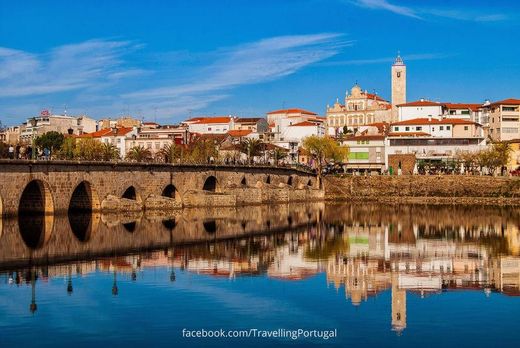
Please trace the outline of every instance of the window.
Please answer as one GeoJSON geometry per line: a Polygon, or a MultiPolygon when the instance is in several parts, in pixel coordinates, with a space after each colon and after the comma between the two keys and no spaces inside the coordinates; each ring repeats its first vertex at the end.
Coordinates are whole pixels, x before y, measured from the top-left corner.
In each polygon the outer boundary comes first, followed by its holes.
{"type": "Polygon", "coordinates": [[[160,143],[159,142],[155,142],[155,149],[160,149],[160,143]]]}
{"type": "Polygon", "coordinates": [[[518,133],[519,129],[517,128],[508,127],[504,127],[502,130],[503,133],[518,133]]]}
{"type": "Polygon", "coordinates": [[[409,131],[410,129],[410,127],[405,127],[405,131],[409,131]]]}
{"type": "Polygon", "coordinates": [[[148,149],[151,149],[152,147],[152,143],[151,142],[147,142],[147,144],[146,144],[148,149]]]}
{"type": "Polygon", "coordinates": [[[121,139],[119,138],[117,138],[117,143],[120,144],[121,143],[121,139]]]}
{"type": "Polygon", "coordinates": [[[516,111],[516,107],[509,107],[503,106],[502,109],[502,111],[516,111]]]}
{"type": "Polygon", "coordinates": [[[450,130],[451,128],[451,126],[446,126],[446,130],[450,130]]]}
{"type": "Polygon", "coordinates": [[[444,130],[444,126],[439,126],[439,130],[442,131],[444,130]]]}
{"type": "Polygon", "coordinates": [[[470,111],[468,110],[463,110],[462,109],[461,114],[465,115],[469,115],[470,113],[470,111]]]}
{"type": "Polygon", "coordinates": [[[422,126],[417,126],[416,129],[416,131],[422,131],[422,126]]]}
{"type": "Polygon", "coordinates": [[[212,127],[208,127],[208,131],[211,131],[212,129],[212,127]]]}
{"type": "Polygon", "coordinates": [[[397,132],[399,131],[399,127],[394,127],[394,131],[397,132]]]}
{"type": "Polygon", "coordinates": [[[469,130],[469,127],[468,126],[464,126],[464,130],[467,131],[469,130]]]}

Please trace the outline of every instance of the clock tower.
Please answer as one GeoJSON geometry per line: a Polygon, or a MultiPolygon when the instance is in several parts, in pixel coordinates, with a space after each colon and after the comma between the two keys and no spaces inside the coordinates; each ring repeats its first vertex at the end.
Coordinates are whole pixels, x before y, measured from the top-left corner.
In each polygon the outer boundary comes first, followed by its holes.
{"type": "Polygon", "coordinates": [[[401,57],[398,52],[398,54],[391,69],[392,76],[391,80],[392,88],[391,100],[392,106],[392,114],[394,121],[398,121],[394,117],[397,116],[397,109],[396,105],[402,104],[406,103],[406,66],[403,61],[401,57]]]}

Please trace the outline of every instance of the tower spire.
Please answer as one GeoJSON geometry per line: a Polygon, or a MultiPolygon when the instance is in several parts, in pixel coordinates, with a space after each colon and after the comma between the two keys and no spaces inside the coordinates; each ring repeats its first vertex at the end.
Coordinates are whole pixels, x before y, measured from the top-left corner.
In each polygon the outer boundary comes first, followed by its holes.
{"type": "Polygon", "coordinates": [[[397,51],[397,56],[394,62],[394,65],[404,65],[404,63],[400,55],[400,50],[397,51]]]}

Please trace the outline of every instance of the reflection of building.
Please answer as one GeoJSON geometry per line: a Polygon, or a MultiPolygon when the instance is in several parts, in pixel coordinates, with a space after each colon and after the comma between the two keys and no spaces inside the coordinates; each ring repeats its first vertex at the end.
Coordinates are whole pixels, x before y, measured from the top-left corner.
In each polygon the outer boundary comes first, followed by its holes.
{"type": "Polygon", "coordinates": [[[392,278],[391,303],[392,319],[391,323],[393,331],[400,333],[406,328],[406,290],[401,288],[398,286],[397,275],[394,275],[392,278]]]}

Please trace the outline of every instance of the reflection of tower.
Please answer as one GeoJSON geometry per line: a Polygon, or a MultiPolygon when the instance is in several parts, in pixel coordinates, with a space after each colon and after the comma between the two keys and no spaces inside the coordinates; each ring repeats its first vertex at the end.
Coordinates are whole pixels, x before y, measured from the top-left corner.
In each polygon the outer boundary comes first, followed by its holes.
{"type": "Polygon", "coordinates": [[[69,265],[68,270],[67,287],[67,294],[70,295],[71,295],[73,291],[72,278],[71,276],[72,272],[71,265],[69,265]]]}
{"type": "Polygon", "coordinates": [[[403,61],[401,57],[398,52],[398,54],[391,69],[392,76],[391,81],[392,86],[391,87],[392,93],[391,97],[392,109],[392,115],[393,121],[397,121],[397,109],[396,105],[402,104],[406,103],[406,66],[403,61]]]}
{"type": "Polygon", "coordinates": [[[33,315],[36,312],[37,308],[35,292],[36,273],[35,270],[31,270],[31,282],[32,294],[30,307],[30,311],[33,315]]]}
{"type": "Polygon", "coordinates": [[[116,271],[114,268],[114,277],[112,289],[112,294],[113,296],[117,296],[118,294],[117,277],[116,275],[116,271]]]}
{"type": "Polygon", "coordinates": [[[392,330],[397,332],[399,336],[406,327],[406,289],[399,289],[398,279],[398,275],[394,274],[392,277],[392,290],[391,294],[392,306],[392,330]]]}

